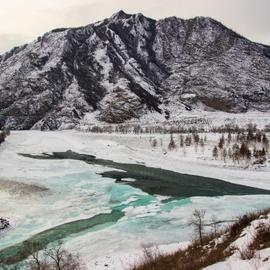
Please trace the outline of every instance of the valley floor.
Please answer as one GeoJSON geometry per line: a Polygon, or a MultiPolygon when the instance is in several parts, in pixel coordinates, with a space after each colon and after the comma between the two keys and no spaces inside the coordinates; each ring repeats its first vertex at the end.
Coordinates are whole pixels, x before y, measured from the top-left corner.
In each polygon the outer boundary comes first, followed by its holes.
{"type": "MultiPolygon", "coordinates": [[[[57,179],[61,181],[67,175],[73,175],[89,170],[89,165],[79,161],[63,160],[48,164],[49,161],[30,160],[17,154],[21,153],[40,154],[44,152],[63,151],[72,150],[76,152],[94,155],[98,158],[107,159],[120,162],[144,164],[148,166],[166,169],[182,173],[215,178],[238,184],[270,190],[270,165],[269,160],[264,166],[256,167],[244,163],[236,164],[212,159],[212,150],[221,134],[206,133],[207,140],[204,149],[195,149],[193,145],[184,150],[179,147],[169,152],[167,148],[171,135],[137,135],[129,134],[123,135],[86,133],[74,131],[41,132],[37,131],[14,131],[0,148],[0,179],[5,185],[4,189],[0,189],[0,197],[2,204],[8,206],[0,211],[1,216],[10,218],[15,232],[17,225],[21,229],[9,239],[8,234],[11,232],[4,233],[0,249],[25,239],[22,235],[27,236],[63,223],[91,216],[99,209],[105,212],[110,211],[100,201],[109,199],[99,191],[87,193],[74,183],[76,190],[70,190],[73,194],[65,195],[59,183],[56,189],[59,194],[63,193],[65,197],[60,201],[54,202],[51,194],[55,192],[55,184],[51,181],[57,179]],[[93,196],[93,200],[88,203],[98,204],[90,210],[80,210],[80,203],[88,200],[88,196],[93,196]],[[27,216],[38,216],[32,225],[30,219],[26,225],[23,219],[27,216]],[[14,188],[27,190],[27,196],[22,191],[14,200],[14,188]],[[51,210],[43,201],[47,194],[52,202],[51,210]],[[150,142],[153,138],[157,140],[158,146],[153,148],[150,142]],[[44,213],[45,217],[50,219],[45,221],[39,216],[39,212],[44,213]],[[66,209],[72,209],[72,214],[66,214],[66,209]],[[31,190],[35,193],[32,197],[28,194],[31,190]],[[12,186],[12,193],[6,190],[12,186]],[[11,181],[9,186],[7,181],[11,181]]],[[[90,269],[126,269],[136,263],[142,255],[142,244],[159,244],[162,252],[175,251],[180,245],[175,242],[189,240],[192,236],[190,229],[185,229],[181,234],[187,232],[186,236],[176,239],[174,234],[166,241],[165,234],[156,242],[158,237],[151,237],[151,226],[144,231],[139,231],[137,235],[132,236],[123,231],[123,235],[116,235],[112,232],[122,233],[113,226],[111,231],[106,231],[102,234],[96,232],[76,237],[66,243],[67,248],[76,251],[81,250],[90,269]],[[96,243],[96,247],[88,247],[96,243]]],[[[209,214],[218,214],[221,219],[228,219],[249,211],[266,207],[269,202],[269,196],[247,196],[215,198],[208,199],[199,197],[192,198],[192,206],[188,206],[182,211],[178,208],[170,213],[165,214],[168,219],[174,218],[172,222],[177,218],[186,223],[192,210],[196,208],[206,208],[212,209],[209,214]]],[[[146,207],[131,208],[126,212],[127,218],[149,216],[157,214],[158,205],[151,205],[146,207]]],[[[101,172],[107,169],[97,166],[91,166],[92,171],[101,172]]],[[[215,269],[235,269],[223,266],[215,269]]],[[[175,139],[179,145],[178,135],[175,135],[175,139]]],[[[161,226],[160,231],[169,229],[161,226]]],[[[99,182],[104,186],[109,183],[99,182]]],[[[182,225],[175,223],[175,227],[182,225]]]]}

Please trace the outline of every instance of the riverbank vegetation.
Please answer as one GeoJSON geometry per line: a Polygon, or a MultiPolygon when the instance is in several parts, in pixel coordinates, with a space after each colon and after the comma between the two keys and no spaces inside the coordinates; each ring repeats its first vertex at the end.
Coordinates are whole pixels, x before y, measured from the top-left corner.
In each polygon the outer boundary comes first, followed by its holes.
{"type": "Polygon", "coordinates": [[[21,269],[30,270],[86,270],[85,266],[80,257],[71,253],[64,249],[61,242],[58,242],[42,251],[41,250],[41,244],[37,242],[30,244],[24,252],[27,254],[31,254],[26,261],[19,263],[15,265],[8,265],[3,262],[0,265],[0,270],[17,270],[21,269]]]}
{"type": "Polygon", "coordinates": [[[170,269],[179,270],[198,270],[225,260],[234,255],[234,260],[239,260],[238,265],[240,266],[242,261],[257,259],[263,263],[269,261],[270,255],[263,257],[260,255],[260,251],[270,247],[270,209],[265,210],[245,215],[237,219],[233,224],[221,229],[217,230],[214,221],[212,230],[205,233],[204,230],[205,223],[204,218],[204,211],[200,210],[195,211],[192,218],[192,222],[197,236],[187,249],[180,250],[172,254],[160,254],[157,252],[153,252],[148,249],[144,249],[144,257],[142,262],[132,268],[132,270],[166,270],[170,269]]]}
{"type": "Polygon", "coordinates": [[[185,157],[191,148],[194,148],[194,153],[196,154],[200,153],[201,155],[216,161],[220,160],[226,164],[230,164],[242,166],[261,165],[266,163],[269,152],[269,139],[266,133],[258,129],[253,125],[249,125],[248,130],[235,133],[231,130],[217,135],[193,132],[189,134],[171,134],[169,140],[165,141],[163,137],[159,139],[154,136],[150,137],[149,143],[153,149],[162,148],[164,152],[176,150],[181,150],[185,157]],[[207,151],[211,147],[211,151],[207,151]]]}
{"type": "Polygon", "coordinates": [[[145,125],[137,124],[122,124],[108,125],[110,124],[102,125],[92,125],[88,127],[78,127],[77,130],[86,132],[95,133],[107,133],[130,134],[178,134],[201,133],[230,133],[235,134],[245,132],[247,132],[251,127],[256,130],[260,130],[263,132],[270,132],[270,125],[265,124],[264,128],[257,128],[256,124],[251,122],[245,125],[239,125],[234,123],[230,123],[217,125],[212,125],[207,119],[201,118],[187,118],[180,121],[176,121],[167,123],[158,123],[145,125]]]}

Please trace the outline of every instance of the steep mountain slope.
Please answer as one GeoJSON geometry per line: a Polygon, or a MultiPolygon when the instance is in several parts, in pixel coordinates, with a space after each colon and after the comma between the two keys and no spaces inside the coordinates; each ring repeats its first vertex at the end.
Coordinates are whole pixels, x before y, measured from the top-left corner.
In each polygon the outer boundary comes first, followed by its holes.
{"type": "Polygon", "coordinates": [[[172,17],[157,21],[143,16],[142,14],[129,15],[121,11],[103,21],[78,28],[53,30],[30,44],[15,48],[0,57],[0,127],[7,127],[15,129],[55,129],[73,127],[86,119],[111,123],[121,123],[131,119],[137,119],[150,112],[158,112],[164,120],[170,117],[171,112],[191,110],[218,110],[230,112],[244,112],[250,110],[270,111],[270,47],[254,43],[240,36],[213,19],[201,17],[187,20],[172,17]]]}

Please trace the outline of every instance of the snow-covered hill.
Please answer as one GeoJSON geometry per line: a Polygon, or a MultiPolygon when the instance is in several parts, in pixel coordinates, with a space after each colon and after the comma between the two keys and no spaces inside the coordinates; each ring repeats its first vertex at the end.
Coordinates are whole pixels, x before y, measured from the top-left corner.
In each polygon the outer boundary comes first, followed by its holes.
{"type": "Polygon", "coordinates": [[[164,120],[172,118],[175,112],[208,111],[244,112],[249,111],[270,111],[270,47],[251,42],[211,18],[199,17],[187,20],[172,17],[157,21],[146,17],[141,14],[130,15],[120,11],[104,21],[78,28],[53,30],[29,44],[15,48],[0,57],[0,127],[7,127],[15,129],[58,129],[76,126],[90,118],[107,123],[121,123],[131,119],[139,119],[151,112],[156,112],[164,120]]]}

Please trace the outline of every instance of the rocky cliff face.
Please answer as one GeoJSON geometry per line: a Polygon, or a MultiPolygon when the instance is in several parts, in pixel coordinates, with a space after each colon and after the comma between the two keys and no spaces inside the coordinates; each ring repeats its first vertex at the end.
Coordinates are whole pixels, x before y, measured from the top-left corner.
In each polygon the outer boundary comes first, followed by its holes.
{"type": "Polygon", "coordinates": [[[76,126],[83,121],[101,121],[109,123],[120,123],[133,119],[138,119],[152,112],[159,112],[161,119],[169,119],[174,111],[209,110],[218,110],[230,112],[244,112],[250,110],[270,111],[270,47],[254,43],[242,37],[213,19],[201,17],[187,20],[172,17],[157,21],[143,16],[142,14],[128,15],[121,11],[108,19],[79,28],[53,30],[29,44],[15,48],[0,57],[0,127],[7,127],[15,129],[58,129],[76,126]]]}

